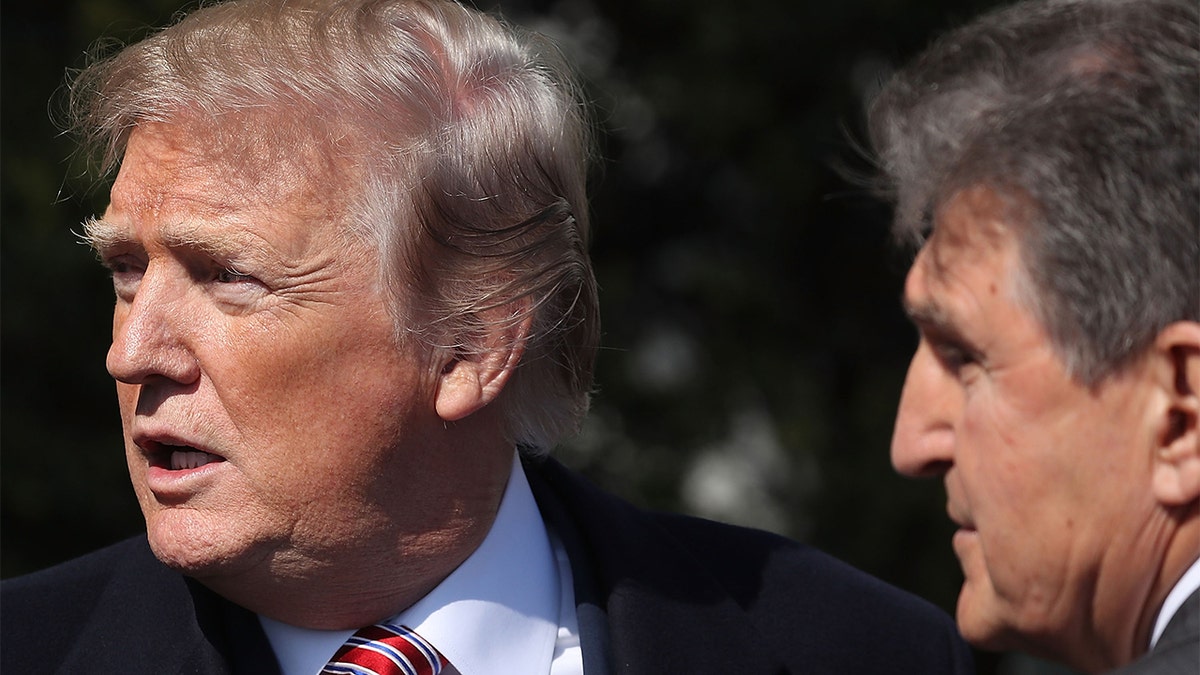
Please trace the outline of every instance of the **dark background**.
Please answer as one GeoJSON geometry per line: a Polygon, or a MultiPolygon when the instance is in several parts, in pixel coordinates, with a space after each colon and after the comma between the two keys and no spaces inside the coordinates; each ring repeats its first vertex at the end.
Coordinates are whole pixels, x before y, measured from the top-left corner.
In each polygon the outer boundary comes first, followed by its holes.
{"type": "MultiPolygon", "coordinates": [[[[558,451],[563,460],[637,503],[771,529],[808,542],[952,611],[961,578],[950,544],[940,485],[902,480],[891,471],[887,456],[893,414],[915,337],[897,305],[907,258],[891,250],[887,234],[888,209],[843,175],[871,173],[863,152],[863,109],[883,78],[940,32],[997,3],[993,0],[692,0],[515,0],[498,5],[513,21],[555,36],[579,67],[597,109],[603,158],[594,182],[594,256],[601,289],[605,346],[598,363],[599,392],[582,435],[558,451]]],[[[80,177],[71,142],[52,125],[54,92],[99,36],[129,41],[169,22],[180,0],[79,0],[54,3],[6,3],[0,23],[0,504],[0,575],[8,577],[52,564],[140,531],[141,519],[125,473],[114,389],[104,369],[112,298],[107,277],[72,232],[85,216],[103,211],[106,188],[80,177]]],[[[979,655],[980,673],[1048,673],[1047,667],[1022,657],[979,655]]]]}

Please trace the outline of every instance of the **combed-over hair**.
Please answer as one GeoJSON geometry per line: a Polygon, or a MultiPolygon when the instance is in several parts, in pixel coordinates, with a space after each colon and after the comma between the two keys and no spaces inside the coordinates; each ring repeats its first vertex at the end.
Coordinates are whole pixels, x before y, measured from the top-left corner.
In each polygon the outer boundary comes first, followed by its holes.
{"type": "Polygon", "coordinates": [[[870,134],[897,204],[894,230],[900,238],[921,243],[938,206],[963,189],[984,185],[1006,198],[1019,218],[1013,229],[1020,242],[1026,300],[1041,321],[1072,375],[1089,385],[1116,371],[1146,349],[1162,329],[1176,320],[1200,320],[1200,24],[1196,0],[1035,0],[1003,8],[943,37],[887,83],[870,108],[870,134]]]}
{"type": "Polygon", "coordinates": [[[522,34],[498,19],[447,0],[239,0],[202,7],[171,26],[84,69],[70,89],[71,126],[100,160],[100,173],[109,175],[118,165],[131,130],[140,123],[204,119],[214,128],[258,120],[252,131],[268,152],[288,154],[288,148],[269,147],[281,128],[301,129],[349,177],[327,188],[346,192],[347,228],[377,242],[383,279],[392,297],[399,339],[416,338],[474,359],[496,345],[485,344],[489,330],[529,325],[522,359],[501,399],[513,443],[544,451],[576,429],[587,408],[600,329],[595,280],[587,252],[589,228],[586,182],[591,147],[586,116],[577,88],[557,52],[538,36],[522,34]]]}

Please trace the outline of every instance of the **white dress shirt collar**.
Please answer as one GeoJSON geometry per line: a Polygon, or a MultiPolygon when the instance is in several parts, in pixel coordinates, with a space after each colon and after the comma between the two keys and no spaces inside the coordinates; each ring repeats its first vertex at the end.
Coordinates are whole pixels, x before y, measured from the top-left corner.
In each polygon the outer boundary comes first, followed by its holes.
{"type": "MultiPolygon", "coordinates": [[[[410,627],[433,644],[464,675],[549,673],[559,631],[560,583],[557,561],[519,459],[515,454],[511,475],[492,528],[478,549],[433,591],[391,620],[410,627]]],[[[315,675],[353,631],[320,631],[301,629],[260,616],[264,630],[279,661],[283,675],[315,675]]]]}
{"type": "Polygon", "coordinates": [[[1193,592],[1200,588],[1200,559],[1196,559],[1168,594],[1158,614],[1151,638],[1150,647],[1153,648],[1161,636],[1170,620],[1193,592]]]}

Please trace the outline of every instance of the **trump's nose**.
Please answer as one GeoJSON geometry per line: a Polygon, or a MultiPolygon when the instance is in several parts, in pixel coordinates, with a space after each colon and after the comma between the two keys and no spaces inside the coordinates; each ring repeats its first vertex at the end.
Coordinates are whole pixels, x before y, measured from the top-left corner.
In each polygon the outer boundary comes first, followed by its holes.
{"type": "Polygon", "coordinates": [[[189,324],[197,319],[189,314],[184,298],[186,290],[177,288],[166,275],[155,273],[152,266],[144,276],[130,301],[118,300],[114,315],[113,340],[106,359],[107,371],[118,381],[129,384],[144,384],[156,378],[160,378],[186,384],[195,380],[199,374],[199,365],[188,344],[189,324]]]}

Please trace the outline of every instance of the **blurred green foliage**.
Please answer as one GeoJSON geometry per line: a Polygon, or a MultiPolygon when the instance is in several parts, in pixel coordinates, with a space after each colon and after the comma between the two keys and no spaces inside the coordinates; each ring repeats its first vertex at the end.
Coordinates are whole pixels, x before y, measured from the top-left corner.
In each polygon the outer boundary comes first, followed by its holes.
{"type": "MultiPolygon", "coordinates": [[[[892,473],[887,458],[892,419],[914,337],[897,304],[907,259],[888,244],[888,210],[841,172],[871,173],[861,149],[864,104],[890,70],[922,48],[933,35],[976,14],[995,0],[853,0],[830,2],[692,0],[506,0],[498,6],[513,21],[555,36],[580,69],[597,109],[603,158],[594,183],[594,252],[602,295],[604,342],[593,414],[580,437],[559,450],[560,458],[637,503],[766,527],[811,543],[952,611],[961,577],[952,553],[940,486],[904,481],[892,473]]],[[[114,391],[104,368],[112,294],[106,276],[72,232],[84,217],[102,210],[106,190],[68,160],[73,146],[53,126],[55,92],[99,36],[130,40],[170,21],[179,0],[66,0],[60,3],[6,3],[1,23],[0,304],[3,308],[0,362],[0,575],[9,576],[37,569],[139,531],[142,523],[124,469],[114,391]]]]}

